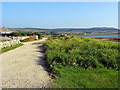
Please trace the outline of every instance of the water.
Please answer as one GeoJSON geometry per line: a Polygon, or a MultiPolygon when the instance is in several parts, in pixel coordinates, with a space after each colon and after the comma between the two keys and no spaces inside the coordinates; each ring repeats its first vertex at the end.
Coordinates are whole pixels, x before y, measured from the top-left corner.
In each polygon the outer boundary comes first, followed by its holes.
{"type": "Polygon", "coordinates": [[[100,36],[86,36],[84,37],[95,38],[120,38],[120,35],[104,35],[100,36]]]}

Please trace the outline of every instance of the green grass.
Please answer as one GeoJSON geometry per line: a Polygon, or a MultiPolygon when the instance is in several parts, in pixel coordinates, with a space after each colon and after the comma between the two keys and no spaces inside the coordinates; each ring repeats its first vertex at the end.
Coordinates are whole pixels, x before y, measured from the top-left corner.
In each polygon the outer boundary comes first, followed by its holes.
{"type": "Polygon", "coordinates": [[[48,42],[47,40],[44,44],[44,47],[46,54],[47,65],[51,73],[55,78],[54,82],[52,87],[59,88],[118,88],[118,72],[119,70],[118,65],[120,57],[120,56],[118,53],[119,47],[120,49],[120,44],[104,40],[102,40],[102,41],[90,38],[85,38],[87,37],[82,38],[76,37],[56,37],[52,36],[54,37],[48,37],[48,42]]]}
{"type": "Polygon", "coordinates": [[[65,67],[57,68],[58,72],[59,70],[60,76],[59,75],[55,75],[55,79],[53,83],[53,86],[51,87],[56,88],[118,88],[118,71],[114,70],[111,70],[103,68],[93,69],[95,68],[87,69],[82,68],[76,67],[78,68],[74,68],[67,66],[69,67],[65,67]]]}
{"type": "Polygon", "coordinates": [[[7,40],[0,40],[0,42],[5,42],[7,40]]]}
{"type": "Polygon", "coordinates": [[[23,45],[24,44],[16,44],[16,45],[4,48],[1,49],[0,53],[3,53],[16,48],[23,45]]]}

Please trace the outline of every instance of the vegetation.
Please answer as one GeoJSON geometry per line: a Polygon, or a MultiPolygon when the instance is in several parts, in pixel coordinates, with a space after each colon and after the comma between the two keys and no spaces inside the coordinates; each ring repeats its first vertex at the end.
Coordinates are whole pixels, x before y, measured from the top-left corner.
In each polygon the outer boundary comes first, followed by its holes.
{"type": "Polygon", "coordinates": [[[2,34],[2,36],[31,36],[38,35],[39,39],[42,35],[40,33],[36,32],[26,33],[28,32],[11,32],[13,33],[6,34],[2,34]]]}
{"type": "Polygon", "coordinates": [[[16,44],[16,45],[4,48],[1,49],[0,53],[7,52],[8,51],[16,48],[23,45],[24,44],[19,43],[21,44],[16,44]]]}
{"type": "Polygon", "coordinates": [[[27,38],[23,40],[19,40],[22,42],[26,42],[33,41],[35,40],[30,40],[30,38],[27,38]]]}
{"type": "Polygon", "coordinates": [[[30,40],[30,38],[25,38],[27,39],[21,40],[19,41],[24,42],[36,41],[41,39],[43,38],[39,38],[34,40],[30,40]]]}
{"type": "Polygon", "coordinates": [[[5,42],[7,40],[0,40],[0,42],[5,42]]]}
{"type": "Polygon", "coordinates": [[[58,72],[59,70],[60,76],[55,76],[55,81],[52,83],[54,83],[52,87],[59,88],[118,88],[118,71],[114,70],[112,70],[101,68],[96,69],[92,68],[88,69],[78,68],[80,67],[74,68],[68,66],[66,67],[57,68],[58,72]]]}
{"type": "Polygon", "coordinates": [[[105,40],[101,41],[95,39],[89,38],[83,37],[85,38],[73,37],[49,37],[47,42],[44,45],[44,46],[46,53],[47,64],[50,71],[53,75],[55,78],[55,82],[58,83],[53,86],[58,87],[67,87],[74,88],[72,87],[87,88],[94,88],[101,87],[99,88],[105,87],[110,88],[108,87],[112,87],[114,88],[118,87],[118,66],[120,55],[118,55],[118,50],[120,49],[120,45],[117,44],[117,43],[106,41],[105,40]],[[63,79],[65,83],[63,85],[63,79]]]}
{"type": "Polygon", "coordinates": [[[33,34],[38,35],[38,39],[42,39],[42,37],[43,37],[40,33],[36,32],[33,34]]]}
{"type": "Polygon", "coordinates": [[[50,29],[36,28],[9,28],[8,30],[15,32],[18,32],[22,34],[23,33],[29,35],[33,32],[37,32],[45,35],[59,35],[63,34],[72,35],[78,35],[79,36],[84,35],[82,36],[89,35],[93,35],[91,36],[96,35],[107,35],[118,34],[118,29],[114,28],[102,27],[95,27],[91,28],[62,28],[50,29]]]}

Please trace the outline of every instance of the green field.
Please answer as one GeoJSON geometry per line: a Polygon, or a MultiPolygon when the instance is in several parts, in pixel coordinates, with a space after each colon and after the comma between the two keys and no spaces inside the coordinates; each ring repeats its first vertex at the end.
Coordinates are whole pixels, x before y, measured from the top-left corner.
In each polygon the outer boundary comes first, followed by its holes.
{"type": "Polygon", "coordinates": [[[44,44],[44,48],[46,53],[47,65],[49,69],[49,70],[55,79],[54,80],[52,87],[63,88],[118,88],[118,65],[120,56],[118,53],[120,46],[118,43],[106,41],[104,40],[100,41],[100,40],[88,38],[84,37],[85,38],[73,37],[49,37],[47,42],[44,44]]]}

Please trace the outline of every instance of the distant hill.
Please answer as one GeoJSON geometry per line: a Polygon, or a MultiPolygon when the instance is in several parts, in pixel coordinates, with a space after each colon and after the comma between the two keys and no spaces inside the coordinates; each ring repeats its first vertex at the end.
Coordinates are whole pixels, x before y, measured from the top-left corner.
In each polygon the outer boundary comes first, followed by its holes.
{"type": "Polygon", "coordinates": [[[93,30],[98,31],[111,30],[119,30],[115,28],[100,27],[97,27],[93,28],[64,28],[52,29],[56,31],[58,30],[59,32],[60,30],[63,31],[75,31],[78,30],[76,31],[81,30],[79,31],[84,30],[93,30]]]}
{"type": "Polygon", "coordinates": [[[9,33],[13,32],[12,31],[4,27],[0,27],[0,34],[9,33]]]}
{"type": "Polygon", "coordinates": [[[6,32],[10,31],[10,30],[4,27],[0,27],[0,30],[6,32]]]}
{"type": "Polygon", "coordinates": [[[45,31],[50,32],[64,32],[77,31],[114,31],[119,30],[115,28],[103,27],[94,27],[92,28],[58,28],[52,29],[38,28],[7,28],[10,30],[14,31],[18,31],[22,32],[23,31],[28,32],[26,31],[31,32],[47,32],[45,31]]]}

